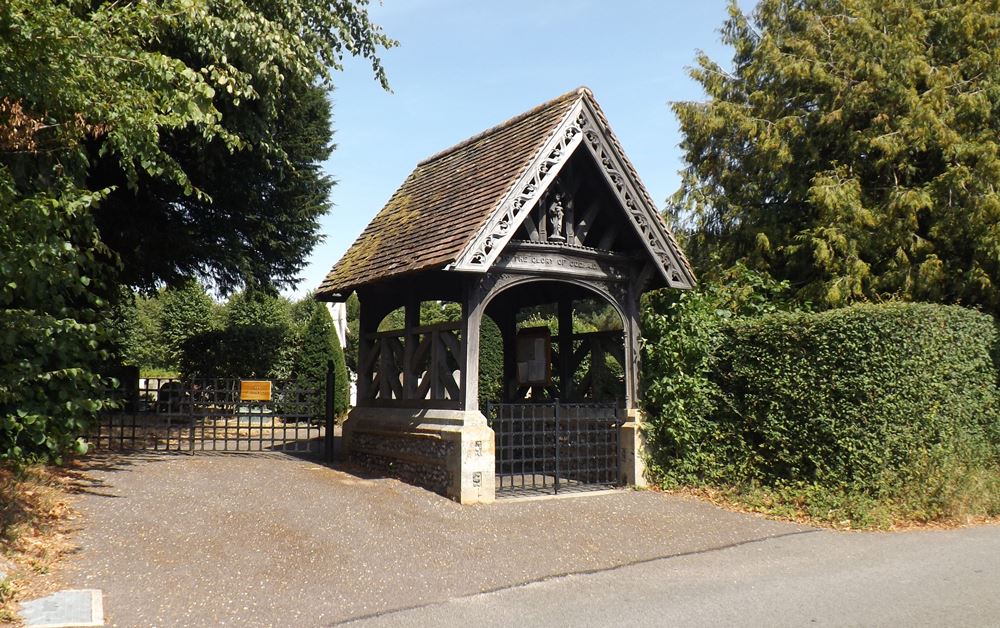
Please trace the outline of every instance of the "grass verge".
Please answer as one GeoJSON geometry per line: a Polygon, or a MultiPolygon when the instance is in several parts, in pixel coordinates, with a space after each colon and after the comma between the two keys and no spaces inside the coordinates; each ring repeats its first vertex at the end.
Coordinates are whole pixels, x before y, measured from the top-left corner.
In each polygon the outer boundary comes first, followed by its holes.
{"type": "Polygon", "coordinates": [[[804,524],[843,530],[897,530],[917,528],[949,528],[980,524],[1000,524],[1000,469],[975,468],[955,479],[936,482],[930,477],[908,483],[896,489],[893,495],[879,498],[840,489],[831,489],[813,484],[800,484],[776,487],[753,484],[738,486],[701,486],[663,487],[666,492],[694,496],[730,510],[757,513],[773,518],[793,521],[804,524]]]}

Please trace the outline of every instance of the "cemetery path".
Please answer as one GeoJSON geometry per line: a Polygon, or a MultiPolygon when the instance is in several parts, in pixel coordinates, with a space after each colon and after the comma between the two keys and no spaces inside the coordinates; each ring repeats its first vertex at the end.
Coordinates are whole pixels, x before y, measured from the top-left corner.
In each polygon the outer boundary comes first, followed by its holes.
{"type": "Polygon", "coordinates": [[[61,577],[74,587],[102,589],[107,626],[320,626],[407,609],[572,574],[590,573],[654,560],[817,533],[813,528],[725,511],[696,500],[652,492],[623,490],[570,498],[500,502],[486,506],[462,506],[431,493],[390,479],[366,479],[341,468],[279,455],[137,455],[95,459],[88,473],[92,480],[77,504],[84,522],[79,533],[80,551],[61,577]]]}

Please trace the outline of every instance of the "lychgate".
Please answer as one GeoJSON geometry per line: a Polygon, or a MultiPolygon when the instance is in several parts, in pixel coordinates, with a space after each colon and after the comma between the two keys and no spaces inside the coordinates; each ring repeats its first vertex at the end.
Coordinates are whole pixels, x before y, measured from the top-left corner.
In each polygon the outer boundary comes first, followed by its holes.
{"type": "Polygon", "coordinates": [[[641,417],[638,411],[639,299],[643,291],[663,287],[686,289],[695,284],[691,268],[620,146],[590,90],[581,87],[421,162],[331,271],[317,292],[317,299],[339,301],[356,291],[360,302],[358,401],[344,425],[344,451],[363,465],[427,487],[464,503],[490,502],[515,474],[523,487],[555,487],[596,482],[643,484],[641,417]],[[480,326],[486,316],[499,327],[503,348],[502,384],[489,407],[496,416],[483,416],[479,387],[480,326]],[[610,309],[620,324],[616,329],[592,331],[574,329],[574,307],[584,302],[610,309]],[[461,314],[444,323],[420,321],[421,302],[454,302],[461,314]],[[523,310],[547,305],[556,326],[525,325],[523,310]],[[620,375],[621,391],[612,395],[597,384],[605,364],[620,375]],[[387,315],[402,308],[397,325],[386,325],[387,315]]]}

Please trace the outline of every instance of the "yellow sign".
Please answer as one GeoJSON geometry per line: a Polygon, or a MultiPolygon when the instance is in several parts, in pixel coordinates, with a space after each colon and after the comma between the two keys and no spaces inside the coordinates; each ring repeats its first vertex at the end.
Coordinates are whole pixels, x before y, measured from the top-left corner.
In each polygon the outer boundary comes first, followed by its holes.
{"type": "Polygon", "coordinates": [[[272,397],[272,385],[271,381],[265,380],[240,380],[240,399],[243,401],[270,401],[272,397]]]}

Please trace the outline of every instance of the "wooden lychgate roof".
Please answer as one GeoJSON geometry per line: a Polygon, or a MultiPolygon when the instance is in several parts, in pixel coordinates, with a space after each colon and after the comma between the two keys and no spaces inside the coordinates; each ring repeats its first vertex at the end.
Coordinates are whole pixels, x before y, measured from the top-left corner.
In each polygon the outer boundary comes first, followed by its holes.
{"type": "Polygon", "coordinates": [[[694,285],[694,276],[690,266],[620,146],[589,89],[580,87],[420,162],[326,277],[317,292],[318,299],[342,299],[361,286],[412,273],[440,269],[483,273],[517,229],[519,221],[553,179],[572,152],[587,145],[605,169],[605,173],[660,269],[666,285],[683,288],[694,285]]]}

